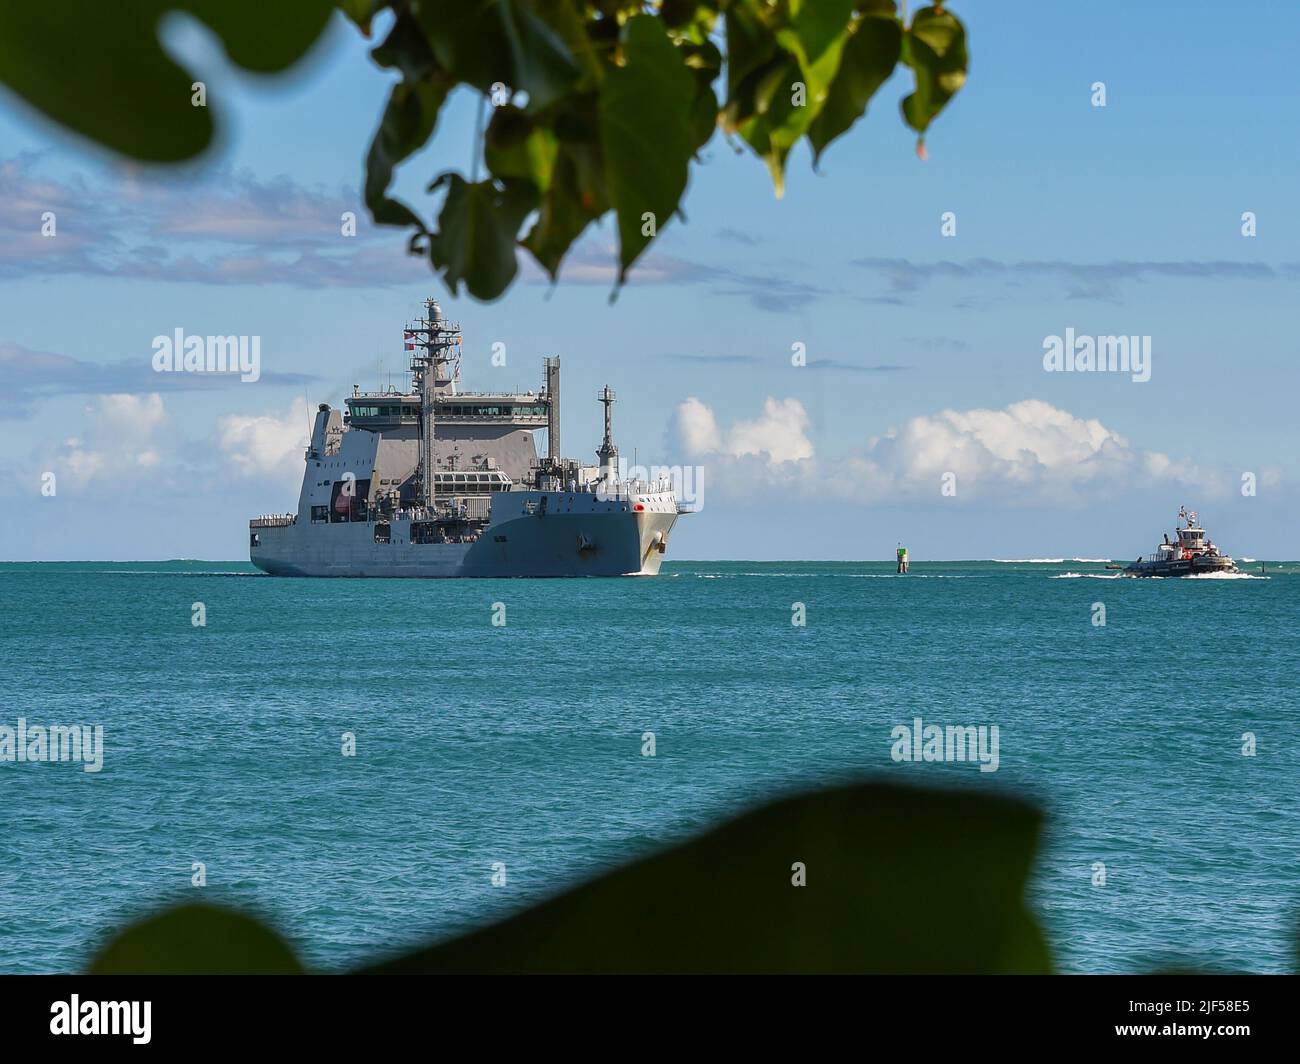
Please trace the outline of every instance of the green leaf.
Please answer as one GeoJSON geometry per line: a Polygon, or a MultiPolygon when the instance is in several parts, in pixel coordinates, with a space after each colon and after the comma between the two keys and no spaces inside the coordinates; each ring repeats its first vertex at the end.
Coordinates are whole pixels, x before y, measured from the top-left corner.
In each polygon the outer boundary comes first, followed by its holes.
{"type": "Polygon", "coordinates": [[[919,134],[924,134],[930,123],[965,82],[968,60],[964,27],[953,14],[933,7],[918,9],[903,38],[902,57],[915,72],[915,91],[902,101],[902,113],[907,124],[919,134]]]}
{"type": "Polygon", "coordinates": [[[12,0],[0,4],[0,81],[57,123],[129,158],[154,162],[176,162],[194,157],[208,147],[214,135],[213,109],[221,104],[218,85],[207,85],[208,106],[192,105],[194,76],[169,57],[159,43],[158,23],[169,10],[187,11],[207,25],[222,41],[232,62],[257,73],[280,72],[302,57],[322,33],[333,10],[329,0],[281,0],[273,5],[260,0],[135,0],[129,3],[68,3],[64,0],[12,0]]]}
{"type": "Polygon", "coordinates": [[[376,224],[417,227],[422,233],[425,228],[421,219],[410,207],[386,195],[395,167],[425,144],[432,135],[440,109],[451,86],[446,78],[436,77],[417,83],[403,81],[393,87],[380,127],[372,142],[366,165],[365,200],[376,224]]]}
{"type": "Polygon", "coordinates": [[[415,82],[426,79],[441,70],[420,24],[404,10],[398,16],[385,40],[371,51],[371,57],[381,66],[398,71],[404,80],[415,82]]]}
{"type": "Polygon", "coordinates": [[[644,233],[649,214],[656,231],[675,213],[686,184],[695,142],[691,108],[696,97],[695,84],[678,49],[671,43],[659,19],[643,14],[627,22],[622,47],[624,65],[609,69],[599,89],[600,130],[604,148],[609,195],[616,212],[620,239],[620,285],[625,279],[627,270],[654,237],[644,233]]]}
{"type": "Polygon", "coordinates": [[[753,116],[739,125],[738,132],[767,164],[779,199],[784,194],[784,163],[791,147],[806,130],[813,116],[807,107],[797,106],[794,101],[795,83],[801,80],[801,71],[796,59],[788,55],[765,68],[755,87],[756,110],[753,116]]]}
{"type": "MultiPolygon", "coordinates": [[[[849,31],[853,0],[807,0],[791,4],[791,21],[771,31],[781,47],[767,63],[754,69],[737,91],[740,104],[737,117],[748,110],[750,114],[735,125],[740,134],[768,164],[778,196],[784,193],[784,163],[793,145],[808,131],[828,96],[849,31]]],[[[749,39],[765,23],[750,19],[751,30],[736,37],[748,53],[763,54],[763,48],[749,39]]]]}
{"type": "Polygon", "coordinates": [[[449,172],[441,175],[430,187],[430,192],[446,185],[447,193],[438,221],[438,232],[430,236],[429,252],[432,263],[454,295],[459,295],[462,282],[474,298],[486,300],[496,299],[512,281],[517,271],[516,242],[519,229],[527,215],[537,206],[537,190],[527,182],[496,182],[491,179],[476,183],[467,182],[457,174],[449,172]]]}
{"type": "Polygon", "coordinates": [[[754,113],[752,96],[755,79],[777,56],[778,50],[771,28],[765,19],[771,17],[767,8],[750,2],[729,4],[725,13],[727,88],[728,109],[731,113],[731,123],[734,127],[754,113]]]}
{"type": "Polygon", "coordinates": [[[400,72],[403,80],[394,86],[366,159],[365,201],[376,224],[414,227],[418,231],[412,238],[412,250],[416,249],[417,237],[427,232],[422,220],[410,207],[386,194],[394,171],[399,164],[424,146],[433,134],[441,108],[454,85],[454,79],[439,66],[421,26],[407,12],[399,13],[387,37],[371,54],[377,64],[400,72]]]}
{"type": "Polygon", "coordinates": [[[350,20],[354,22],[363,33],[369,34],[371,21],[377,10],[387,5],[385,0],[336,0],[337,5],[340,9],[350,20]]]}
{"type": "Polygon", "coordinates": [[[570,98],[557,108],[551,124],[558,142],[558,153],[552,170],[551,183],[541,201],[538,219],[523,243],[553,280],[557,277],[561,261],[569,248],[587,226],[605,213],[610,205],[606,184],[605,163],[600,137],[600,118],[596,93],[585,93],[570,98]]]}
{"type": "Polygon", "coordinates": [[[528,180],[543,194],[549,189],[558,149],[558,141],[553,130],[537,123],[523,110],[507,105],[495,109],[485,134],[484,147],[484,160],[487,167],[495,177],[528,180]]]}
{"type": "Polygon", "coordinates": [[[698,151],[711,138],[717,127],[719,119],[717,97],[712,86],[722,69],[723,59],[721,51],[712,40],[705,39],[699,43],[681,40],[675,42],[686,66],[694,78],[696,94],[691,107],[691,119],[693,150],[698,151]]]}
{"type": "Polygon", "coordinates": [[[534,0],[534,8],[538,16],[553,29],[577,61],[583,73],[582,82],[585,88],[594,87],[603,75],[603,70],[593,48],[583,20],[573,0],[534,0]]]}
{"type": "Polygon", "coordinates": [[[483,930],[380,964],[371,971],[398,973],[554,972],[575,973],[692,973],[713,972],[1041,973],[1050,970],[1048,948],[1022,897],[1041,825],[1039,812],[1017,800],[973,790],[927,790],[867,783],[789,798],[746,814],[679,846],[611,872],[483,930]],[[796,862],[806,870],[806,886],[791,885],[796,862]]]}
{"type": "Polygon", "coordinates": [[[798,59],[808,91],[808,106],[819,111],[839,66],[842,49],[847,37],[853,9],[853,0],[791,0],[793,18],[791,25],[778,30],[776,36],[779,43],[798,59]]]}
{"type": "Polygon", "coordinates": [[[560,33],[539,16],[526,0],[421,0],[417,13],[440,64],[455,76],[487,94],[496,83],[528,93],[530,111],[543,109],[568,92],[581,73],[580,65],[560,33]]]}
{"type": "Polygon", "coordinates": [[[166,975],[301,974],[304,970],[290,948],[279,936],[251,917],[207,904],[185,904],[135,923],[113,937],[91,962],[90,973],[101,975],[166,975]]]}
{"type": "Polygon", "coordinates": [[[830,143],[849,129],[865,112],[869,100],[894,70],[900,57],[902,26],[898,20],[890,17],[866,16],[859,20],[855,30],[846,42],[838,71],[830,86],[829,94],[809,129],[808,136],[814,150],[814,163],[819,161],[822,153],[830,143]]]}

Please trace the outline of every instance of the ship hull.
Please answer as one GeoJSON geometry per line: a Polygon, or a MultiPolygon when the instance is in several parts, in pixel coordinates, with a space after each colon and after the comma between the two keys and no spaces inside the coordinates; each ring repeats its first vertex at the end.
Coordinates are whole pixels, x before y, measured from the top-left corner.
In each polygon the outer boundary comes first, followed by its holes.
{"type": "Polygon", "coordinates": [[[394,578],[465,578],[632,576],[657,574],[678,515],[675,508],[643,512],[555,512],[509,516],[489,524],[473,543],[410,543],[409,522],[394,521],[388,524],[390,542],[376,542],[376,524],[371,522],[316,524],[297,522],[276,527],[259,527],[250,550],[251,562],[266,573],[279,576],[394,578]]]}
{"type": "Polygon", "coordinates": [[[1155,577],[1166,578],[1213,574],[1228,574],[1240,572],[1231,558],[1219,557],[1194,557],[1190,559],[1179,559],[1171,561],[1144,561],[1133,563],[1123,570],[1121,575],[1136,577],[1155,577]]]}

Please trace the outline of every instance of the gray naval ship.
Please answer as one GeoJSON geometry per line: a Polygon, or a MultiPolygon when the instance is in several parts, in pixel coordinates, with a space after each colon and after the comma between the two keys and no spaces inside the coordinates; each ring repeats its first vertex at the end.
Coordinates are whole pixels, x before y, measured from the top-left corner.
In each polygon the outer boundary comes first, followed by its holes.
{"type": "Polygon", "coordinates": [[[1168,534],[1164,533],[1164,542],[1158,545],[1156,553],[1148,558],[1140,558],[1123,569],[1120,575],[1139,577],[1178,577],[1209,574],[1227,574],[1240,572],[1233,559],[1221,553],[1214,543],[1208,539],[1204,529],[1199,525],[1196,512],[1188,512],[1185,507],[1180,507],[1179,518],[1187,523],[1176,529],[1177,542],[1171,541],[1168,534]]]}
{"type": "Polygon", "coordinates": [[[594,466],[560,456],[560,359],[545,358],[543,389],[527,393],[460,392],[461,330],[445,319],[437,301],[428,299],[423,316],[404,329],[404,347],[410,354],[410,389],[363,392],[354,385],[345,413],[322,403],[315,415],[297,513],[260,516],[250,521],[250,558],[254,565],[272,575],[379,577],[534,577],[656,575],[680,511],[671,481],[645,482],[619,479],[618,451],[611,436],[614,393],[607,385],[598,397],[604,405],[604,436],[594,466]],[[545,428],[547,453],[539,458],[533,433],[545,428]]]}

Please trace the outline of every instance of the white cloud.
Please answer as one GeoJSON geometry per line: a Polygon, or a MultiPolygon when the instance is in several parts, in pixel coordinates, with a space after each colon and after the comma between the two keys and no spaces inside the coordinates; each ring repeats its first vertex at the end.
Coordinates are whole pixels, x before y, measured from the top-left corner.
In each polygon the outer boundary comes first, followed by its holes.
{"type": "Polygon", "coordinates": [[[937,414],[915,417],[871,440],[857,460],[904,485],[937,481],[942,474],[951,471],[976,483],[1027,486],[1050,479],[1073,484],[1111,476],[1135,465],[1138,457],[1126,440],[1095,419],[1082,419],[1040,400],[1023,400],[1002,409],[943,410],[937,414]]]}
{"type": "Polygon", "coordinates": [[[87,417],[83,434],[65,439],[42,463],[50,470],[78,484],[84,484],[96,478],[124,476],[159,465],[160,457],[155,436],[168,420],[163,401],[158,393],[144,395],[112,394],[99,397],[85,407],[87,417]]]}
{"type": "Polygon", "coordinates": [[[729,458],[762,457],[769,463],[781,464],[812,459],[815,449],[806,434],[809,418],[802,404],[795,398],[780,400],[770,397],[765,399],[763,412],[758,418],[737,421],[727,430],[720,430],[711,408],[693,396],[679,404],[676,414],[677,437],[689,457],[721,456],[729,458]]]}
{"type": "Polygon", "coordinates": [[[285,414],[229,415],[217,419],[217,436],[222,453],[233,462],[237,471],[246,476],[289,477],[297,478],[301,476],[303,465],[303,453],[309,440],[312,412],[307,400],[299,398],[294,400],[285,414]]]}
{"type": "Polygon", "coordinates": [[[834,460],[816,459],[806,433],[809,418],[797,399],[766,399],[762,415],[722,428],[709,405],[693,398],[679,405],[675,420],[676,435],[687,456],[716,465],[711,483],[748,492],[761,485],[812,495],[848,497],[863,501],[940,500],[941,479],[949,472],[956,475],[957,498],[1022,503],[1070,504],[1086,501],[1086,497],[1161,481],[1194,485],[1202,495],[1222,493],[1228,480],[1221,474],[1158,452],[1144,452],[1098,420],[1081,418],[1041,400],[1024,400],[1000,409],[947,410],[914,417],[868,440],[863,448],[834,460]]]}

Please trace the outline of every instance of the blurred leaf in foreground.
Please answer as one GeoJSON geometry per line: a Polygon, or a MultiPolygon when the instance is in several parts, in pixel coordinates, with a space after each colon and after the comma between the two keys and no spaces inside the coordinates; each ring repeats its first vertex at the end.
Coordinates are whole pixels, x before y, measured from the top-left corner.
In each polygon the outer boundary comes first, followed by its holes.
{"type": "MultiPolygon", "coordinates": [[[[1039,836],[1040,813],[1019,800],[980,793],[862,784],[791,797],[752,811],[664,852],[626,865],[484,929],[365,968],[372,973],[642,973],[706,972],[1045,973],[1051,969],[1046,944],[1022,897],[1039,836]]],[[[96,959],[91,971],[114,973],[281,973],[301,970],[285,942],[248,917],[196,904],[147,919],[117,936],[96,959]]]]}
{"type": "Polygon", "coordinates": [[[251,917],[209,904],[185,904],[144,919],[114,936],[95,958],[90,967],[91,974],[300,974],[304,970],[283,939],[251,917]]]}
{"type": "Polygon", "coordinates": [[[327,0],[133,0],[125,3],[70,3],[65,0],[8,0],[0,5],[0,80],[54,121],[131,158],[154,162],[173,162],[191,158],[207,148],[215,131],[210,107],[194,105],[194,77],[169,57],[158,39],[159,23],[168,12],[188,12],[219,37],[231,61],[247,70],[263,74],[282,71],[301,58],[324,31],[334,6],[327,0]]]}
{"type": "Polygon", "coordinates": [[[867,783],[789,798],[753,811],[683,844],[611,872],[483,930],[389,961],[369,970],[384,973],[462,972],[723,972],[1041,973],[1051,970],[1044,938],[1022,899],[1041,825],[1039,812],[1018,800],[966,791],[927,790],[867,783]],[[799,864],[807,886],[794,886],[799,864]]]}

